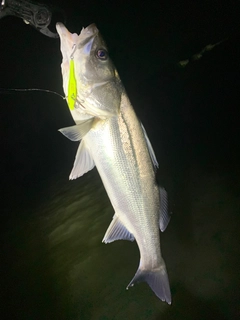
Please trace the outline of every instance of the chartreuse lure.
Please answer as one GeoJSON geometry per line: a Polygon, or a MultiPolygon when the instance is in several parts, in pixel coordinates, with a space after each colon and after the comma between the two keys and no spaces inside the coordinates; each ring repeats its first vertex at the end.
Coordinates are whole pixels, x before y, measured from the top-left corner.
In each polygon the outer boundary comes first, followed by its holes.
{"type": "Polygon", "coordinates": [[[68,89],[68,105],[70,110],[74,110],[74,108],[77,96],[77,86],[74,67],[74,62],[73,57],[71,57],[70,62],[69,80],[68,89]]]}

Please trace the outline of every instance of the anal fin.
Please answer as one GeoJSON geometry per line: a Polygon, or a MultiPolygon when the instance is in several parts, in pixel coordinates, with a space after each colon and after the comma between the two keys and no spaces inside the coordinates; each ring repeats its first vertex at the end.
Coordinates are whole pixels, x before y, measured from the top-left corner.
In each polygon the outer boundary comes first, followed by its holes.
{"type": "Polygon", "coordinates": [[[117,216],[115,214],[112,221],[109,226],[106,232],[102,241],[102,242],[106,243],[110,243],[116,240],[125,240],[134,241],[135,239],[134,237],[121,222],[117,216]]]}

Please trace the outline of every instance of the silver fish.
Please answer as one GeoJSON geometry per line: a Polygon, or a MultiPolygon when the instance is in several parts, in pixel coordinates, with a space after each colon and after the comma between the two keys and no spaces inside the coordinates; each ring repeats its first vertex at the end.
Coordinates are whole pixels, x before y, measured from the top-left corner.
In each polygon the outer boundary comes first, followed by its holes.
{"type": "Polygon", "coordinates": [[[63,88],[68,101],[70,110],[76,125],[58,130],[72,141],[81,141],[76,156],[70,179],[76,179],[96,166],[115,212],[113,219],[108,228],[103,239],[104,244],[123,239],[137,242],[140,252],[140,262],[139,267],[134,277],[127,287],[133,286],[137,282],[146,281],[157,296],[171,305],[171,295],[166,267],[160,251],[160,232],[165,230],[170,219],[167,209],[167,194],[165,190],[158,187],[156,183],[155,171],[158,165],[153,149],[143,126],[138,119],[129,100],[116,69],[109,56],[106,45],[97,28],[94,24],[82,29],[80,35],[70,33],[63,24],[57,23],[56,28],[61,40],[63,88]],[[71,78],[75,84],[76,97],[71,95],[71,78]],[[75,69],[71,70],[71,62],[75,69]]]}

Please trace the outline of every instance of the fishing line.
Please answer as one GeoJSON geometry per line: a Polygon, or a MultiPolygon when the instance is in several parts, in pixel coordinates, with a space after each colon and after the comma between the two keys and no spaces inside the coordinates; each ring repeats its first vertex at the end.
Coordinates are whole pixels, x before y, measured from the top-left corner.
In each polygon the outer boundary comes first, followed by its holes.
{"type": "Polygon", "coordinates": [[[31,88],[21,88],[23,89],[17,88],[0,88],[0,94],[8,93],[8,91],[22,92],[31,91],[37,91],[51,93],[56,95],[60,97],[65,100],[67,98],[58,93],[54,91],[45,89],[31,88]]]}

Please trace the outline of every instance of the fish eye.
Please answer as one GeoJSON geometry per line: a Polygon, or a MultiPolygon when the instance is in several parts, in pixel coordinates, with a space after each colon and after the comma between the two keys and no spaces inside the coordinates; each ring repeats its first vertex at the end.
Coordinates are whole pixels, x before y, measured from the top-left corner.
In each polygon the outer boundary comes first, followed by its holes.
{"type": "Polygon", "coordinates": [[[96,54],[97,58],[101,60],[106,60],[108,57],[107,51],[104,49],[97,49],[96,54]]]}

